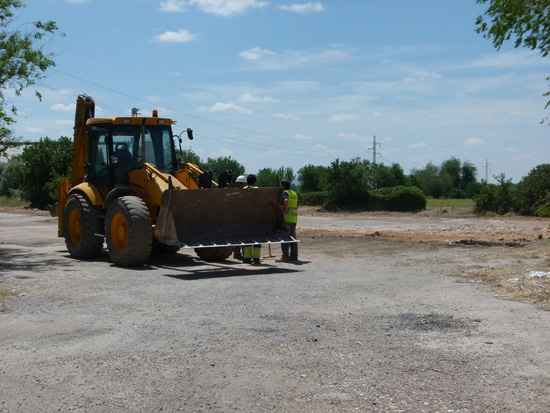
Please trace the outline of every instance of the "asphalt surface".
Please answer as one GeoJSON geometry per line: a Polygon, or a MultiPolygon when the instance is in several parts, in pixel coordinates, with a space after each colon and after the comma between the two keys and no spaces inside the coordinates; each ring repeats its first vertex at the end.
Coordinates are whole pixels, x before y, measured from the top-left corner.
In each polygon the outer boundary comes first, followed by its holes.
{"type": "MultiPolygon", "coordinates": [[[[105,251],[98,259],[85,261],[72,260],[57,234],[55,220],[45,215],[0,212],[0,289],[15,293],[0,302],[0,412],[103,411],[329,412],[360,411],[415,412],[550,412],[550,313],[529,304],[499,299],[484,285],[464,281],[460,274],[513,259],[513,251],[504,247],[482,248],[395,241],[370,237],[308,236],[300,243],[300,263],[276,263],[274,258],[265,258],[260,266],[246,265],[231,259],[221,263],[204,263],[188,250],[169,256],[153,256],[143,268],[120,268],[113,265],[105,251]]],[[[525,261],[526,266],[549,259],[542,255],[525,261]]],[[[270,252],[279,255],[278,247],[270,252]]]]}

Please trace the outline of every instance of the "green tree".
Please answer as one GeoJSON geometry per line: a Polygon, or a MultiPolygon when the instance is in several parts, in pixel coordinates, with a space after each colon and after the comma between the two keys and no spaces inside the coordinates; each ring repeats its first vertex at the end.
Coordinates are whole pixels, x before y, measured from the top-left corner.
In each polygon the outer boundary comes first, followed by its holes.
{"type": "MultiPolygon", "coordinates": [[[[16,107],[7,108],[5,90],[13,90],[17,96],[26,88],[35,84],[36,80],[43,78],[46,70],[50,67],[55,65],[52,54],[45,51],[46,37],[53,36],[58,29],[54,21],[37,21],[17,26],[14,16],[17,10],[27,6],[18,0],[1,0],[0,5],[0,155],[5,155],[9,147],[18,146],[19,141],[9,126],[15,123],[16,107]]],[[[41,99],[40,93],[36,91],[36,96],[41,99]]]]}
{"type": "Polygon", "coordinates": [[[18,178],[20,187],[22,191],[22,197],[31,202],[31,207],[43,209],[57,201],[57,179],[68,176],[71,162],[72,148],[72,141],[66,137],[61,137],[57,142],[46,137],[39,141],[25,147],[21,156],[24,165],[18,178]]]}
{"type": "Polygon", "coordinates": [[[278,176],[279,180],[282,181],[283,179],[287,179],[292,183],[295,179],[296,177],[294,173],[293,168],[283,166],[276,170],[276,176],[278,176]]]}
{"type": "Polygon", "coordinates": [[[365,206],[369,198],[368,190],[369,188],[368,183],[369,179],[368,170],[368,162],[363,161],[359,158],[355,158],[348,162],[337,159],[330,164],[322,178],[321,184],[327,195],[327,203],[331,205],[340,206],[365,206]]]}
{"type": "Polygon", "coordinates": [[[275,170],[271,168],[264,168],[260,170],[256,176],[257,178],[257,185],[260,187],[275,187],[277,184],[277,177],[279,180],[279,182],[284,179],[289,179],[291,183],[295,178],[295,176],[292,168],[283,166],[275,170]]]}
{"type": "Polygon", "coordinates": [[[541,164],[530,171],[528,175],[519,182],[516,187],[514,197],[514,210],[519,213],[525,215],[534,215],[547,195],[547,193],[550,189],[550,164],[541,164]]]}
{"type": "Polygon", "coordinates": [[[260,170],[256,176],[257,178],[257,186],[262,187],[275,187],[276,185],[276,177],[277,173],[274,169],[270,168],[264,168],[260,170]]]}
{"type": "Polygon", "coordinates": [[[229,156],[225,156],[227,157],[208,158],[204,165],[204,169],[213,171],[215,175],[217,175],[227,170],[232,170],[234,178],[245,173],[245,167],[236,160],[229,156]]]}
{"type": "Polygon", "coordinates": [[[183,149],[181,155],[182,156],[184,157],[185,161],[186,162],[194,164],[201,169],[205,169],[202,161],[199,155],[198,155],[191,149],[183,149]]]}
{"type": "Polygon", "coordinates": [[[461,161],[454,157],[452,157],[441,164],[440,171],[441,176],[448,175],[450,182],[451,188],[461,189],[462,185],[461,184],[461,174],[460,176],[461,168],[461,161]]]}
{"type": "Polygon", "coordinates": [[[21,177],[24,166],[23,162],[20,156],[10,157],[7,162],[0,162],[0,194],[8,197],[21,198],[21,191],[19,187],[20,177],[21,177]]]}
{"type": "MultiPolygon", "coordinates": [[[[477,0],[477,4],[490,4],[484,15],[478,16],[476,23],[476,31],[492,41],[493,45],[499,50],[504,42],[515,38],[515,48],[522,46],[533,50],[538,49],[543,57],[547,57],[550,52],[550,2],[546,0],[477,0]]],[[[550,100],[546,106],[550,106],[550,100]]],[[[548,91],[545,96],[550,95],[548,91]]],[[[550,80],[547,76],[546,80],[550,80]]]]}
{"type": "Polygon", "coordinates": [[[435,165],[431,162],[429,162],[424,169],[412,169],[410,173],[414,176],[414,180],[419,189],[427,196],[431,196],[434,198],[441,198],[450,185],[450,175],[442,176],[440,173],[440,168],[435,165]]]}
{"type": "Polygon", "coordinates": [[[468,161],[464,161],[461,166],[460,177],[461,184],[460,188],[464,191],[467,197],[472,198],[477,192],[479,188],[479,184],[477,181],[477,169],[472,163],[468,161]]]}
{"type": "Polygon", "coordinates": [[[485,181],[481,184],[479,193],[474,196],[473,199],[475,206],[474,208],[475,212],[482,215],[488,212],[494,212],[502,215],[512,210],[513,198],[513,185],[510,179],[506,179],[505,174],[501,174],[493,177],[497,180],[498,185],[493,184],[489,184],[485,181]]]}
{"type": "Polygon", "coordinates": [[[377,165],[377,188],[384,188],[402,186],[407,186],[407,178],[401,166],[397,163],[393,163],[389,167],[383,164],[377,165]]]}
{"type": "Polygon", "coordinates": [[[300,182],[299,190],[302,192],[318,192],[322,191],[321,184],[321,179],[327,168],[323,166],[317,166],[309,164],[305,166],[298,170],[298,178],[300,182]]]}

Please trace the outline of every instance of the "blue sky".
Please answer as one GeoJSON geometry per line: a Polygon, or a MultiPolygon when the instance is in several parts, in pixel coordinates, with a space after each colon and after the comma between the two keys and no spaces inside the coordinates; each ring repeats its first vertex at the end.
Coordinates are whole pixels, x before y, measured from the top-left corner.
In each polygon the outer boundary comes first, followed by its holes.
{"type": "Polygon", "coordinates": [[[29,140],[72,136],[75,96],[86,93],[95,99],[98,117],[121,116],[138,107],[143,115],[157,108],[161,116],[176,119],[175,133],[192,127],[196,140],[183,143],[202,157],[232,156],[252,174],[263,168],[292,167],[295,172],[304,165],[329,165],[333,160],[373,159],[373,136],[380,145],[376,146],[377,163],[399,163],[407,173],[414,168],[424,168],[429,161],[437,165],[453,156],[476,165],[479,179],[503,173],[516,183],[538,164],[548,163],[550,126],[540,123],[548,113],[545,109],[549,61],[533,51],[513,48],[512,41],[497,52],[490,41],[475,33],[475,18],[485,10],[473,0],[342,0],[310,1],[210,0],[26,0],[27,8],[19,13],[18,22],[54,19],[66,37],[57,36],[45,47],[55,55],[56,65],[35,88],[44,96],[38,103],[32,88],[10,101],[20,109],[15,134],[29,140]]]}

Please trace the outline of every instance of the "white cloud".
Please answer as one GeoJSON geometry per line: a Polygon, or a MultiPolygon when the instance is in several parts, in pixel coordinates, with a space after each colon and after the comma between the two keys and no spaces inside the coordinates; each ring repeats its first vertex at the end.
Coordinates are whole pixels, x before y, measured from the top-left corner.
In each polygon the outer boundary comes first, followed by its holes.
{"type": "Polygon", "coordinates": [[[202,112],[210,112],[212,113],[217,112],[235,114],[251,114],[255,113],[251,110],[231,103],[227,103],[217,102],[216,104],[210,107],[202,107],[198,109],[202,112]]]}
{"type": "Polygon", "coordinates": [[[180,29],[178,32],[168,31],[162,34],[155,36],[154,40],[161,43],[179,43],[190,42],[196,39],[198,35],[190,32],[184,29],[180,29]]]}
{"type": "Polygon", "coordinates": [[[263,49],[259,47],[254,47],[254,48],[243,51],[239,53],[239,56],[247,60],[257,60],[261,58],[263,56],[272,56],[277,54],[267,49],[263,49]]]}
{"type": "Polygon", "coordinates": [[[296,121],[300,119],[294,115],[290,113],[277,113],[272,116],[275,118],[286,120],[292,120],[296,121]]]}
{"type": "Polygon", "coordinates": [[[73,104],[69,104],[65,105],[65,104],[58,103],[53,105],[49,108],[55,111],[72,112],[74,112],[75,108],[75,105],[73,104]]]}
{"type": "Polygon", "coordinates": [[[239,54],[241,58],[254,62],[258,66],[248,67],[246,69],[279,70],[284,70],[298,68],[302,68],[306,66],[319,66],[334,63],[341,63],[348,60],[350,56],[348,52],[334,47],[328,48],[321,48],[309,50],[289,50],[282,54],[276,53],[270,50],[255,47],[241,52],[239,54]]]}
{"type": "Polygon", "coordinates": [[[45,133],[45,131],[43,128],[37,127],[25,127],[24,130],[25,132],[38,134],[39,133],[45,133]]]}
{"type": "Polygon", "coordinates": [[[382,116],[379,112],[375,112],[373,115],[373,118],[378,119],[382,118],[382,116]]]}
{"type": "Polygon", "coordinates": [[[90,0],[66,0],[67,3],[70,3],[79,4],[88,2],[90,0]]]}
{"type": "Polygon", "coordinates": [[[170,13],[175,12],[184,12],[186,11],[185,7],[186,3],[184,0],[165,0],[160,3],[160,9],[158,9],[162,12],[166,12],[170,13]]]}
{"type": "Polygon", "coordinates": [[[519,149],[518,149],[514,147],[508,147],[507,146],[506,151],[511,153],[515,153],[519,152],[519,149]]]}
{"type": "Polygon", "coordinates": [[[270,97],[255,97],[248,94],[243,94],[239,99],[240,102],[247,103],[269,103],[276,102],[279,101],[270,97]]]}
{"type": "Polygon", "coordinates": [[[539,54],[533,51],[517,50],[519,51],[503,52],[488,55],[478,59],[467,62],[460,68],[494,68],[499,69],[508,68],[512,68],[537,65],[540,66],[544,65],[546,61],[540,58],[539,54]]]}
{"type": "Polygon", "coordinates": [[[358,114],[341,114],[337,115],[334,115],[329,118],[329,122],[333,123],[342,122],[347,122],[359,120],[360,118],[358,114]]]}
{"type": "Polygon", "coordinates": [[[70,120],[57,120],[53,123],[56,125],[60,125],[65,126],[73,125],[74,123],[74,121],[70,120]]]}
{"type": "Polygon", "coordinates": [[[254,8],[262,8],[268,5],[269,3],[265,1],[255,0],[190,0],[188,4],[197,6],[201,10],[207,13],[211,13],[219,16],[228,17],[235,15],[242,14],[249,9],[254,8]]]}
{"type": "Polygon", "coordinates": [[[408,145],[408,148],[413,149],[417,149],[422,148],[427,146],[427,144],[422,142],[414,144],[412,144],[408,145]]]}
{"type": "Polygon", "coordinates": [[[467,139],[466,140],[465,142],[467,146],[479,146],[483,145],[484,141],[481,139],[475,137],[471,137],[467,139]]]}
{"type": "Polygon", "coordinates": [[[309,2],[300,4],[296,3],[288,6],[284,5],[280,5],[276,6],[278,8],[284,11],[288,11],[296,13],[305,13],[320,12],[324,11],[324,6],[319,2],[309,2]]]}

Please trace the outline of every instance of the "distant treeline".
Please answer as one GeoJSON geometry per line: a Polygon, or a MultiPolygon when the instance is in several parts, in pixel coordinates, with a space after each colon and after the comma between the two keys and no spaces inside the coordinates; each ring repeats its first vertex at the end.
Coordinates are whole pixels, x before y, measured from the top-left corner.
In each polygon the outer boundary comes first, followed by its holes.
{"type": "MultiPolygon", "coordinates": [[[[299,169],[296,175],[291,167],[283,166],[277,169],[265,168],[258,171],[245,171],[245,167],[231,156],[202,159],[192,150],[183,150],[183,155],[187,161],[195,164],[204,171],[213,171],[214,177],[228,170],[233,172],[233,185],[237,176],[253,173],[257,176],[257,184],[261,187],[275,186],[278,180],[289,179],[293,187],[299,194],[301,205],[322,205],[328,208],[353,208],[367,210],[419,211],[425,208],[426,197],[439,198],[473,198],[477,212],[481,214],[492,212],[500,214],[511,212],[527,215],[550,216],[550,164],[544,164],[536,167],[515,186],[502,174],[496,177],[497,185],[477,180],[478,171],[472,163],[452,157],[438,166],[430,162],[423,169],[414,169],[407,175],[398,163],[376,164],[358,157],[348,161],[334,160],[329,166],[307,165],[299,169]]],[[[72,151],[72,139],[65,137],[55,140],[43,138],[39,141],[25,146],[21,155],[13,156],[6,162],[0,162],[0,195],[20,198],[28,201],[32,207],[43,209],[57,201],[57,179],[69,176],[72,151]]]]}

